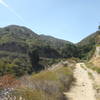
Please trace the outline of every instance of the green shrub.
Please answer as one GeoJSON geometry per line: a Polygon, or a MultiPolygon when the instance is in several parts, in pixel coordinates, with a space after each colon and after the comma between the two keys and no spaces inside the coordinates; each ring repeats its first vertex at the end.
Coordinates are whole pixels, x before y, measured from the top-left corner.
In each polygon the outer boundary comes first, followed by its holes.
{"type": "Polygon", "coordinates": [[[7,57],[5,58],[1,58],[0,61],[0,75],[11,74],[12,74],[19,77],[20,76],[21,76],[30,72],[32,68],[32,67],[28,62],[27,64],[27,60],[20,58],[10,59],[12,58],[7,57]]]}

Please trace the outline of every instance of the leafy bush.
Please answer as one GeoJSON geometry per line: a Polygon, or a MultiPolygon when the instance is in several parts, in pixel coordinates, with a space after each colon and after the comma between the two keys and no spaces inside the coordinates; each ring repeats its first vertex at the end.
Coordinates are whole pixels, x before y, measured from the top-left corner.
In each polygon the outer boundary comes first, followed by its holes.
{"type": "Polygon", "coordinates": [[[0,74],[1,76],[7,74],[12,74],[16,76],[21,76],[25,74],[29,73],[32,68],[32,67],[28,62],[27,64],[27,60],[20,58],[18,58],[12,59],[8,57],[6,58],[1,58],[0,61],[0,74]]]}

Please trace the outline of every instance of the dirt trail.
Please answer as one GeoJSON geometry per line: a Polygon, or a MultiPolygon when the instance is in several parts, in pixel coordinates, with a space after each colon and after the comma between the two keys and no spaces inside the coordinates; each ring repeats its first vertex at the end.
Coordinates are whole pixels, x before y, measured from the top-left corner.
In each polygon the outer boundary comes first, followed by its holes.
{"type": "Polygon", "coordinates": [[[96,95],[95,89],[93,87],[93,81],[90,77],[87,69],[84,63],[78,63],[77,65],[76,63],[76,68],[74,72],[74,76],[76,79],[76,80],[75,84],[68,93],[64,93],[69,99],[70,100],[96,100],[95,93],[96,95]]]}

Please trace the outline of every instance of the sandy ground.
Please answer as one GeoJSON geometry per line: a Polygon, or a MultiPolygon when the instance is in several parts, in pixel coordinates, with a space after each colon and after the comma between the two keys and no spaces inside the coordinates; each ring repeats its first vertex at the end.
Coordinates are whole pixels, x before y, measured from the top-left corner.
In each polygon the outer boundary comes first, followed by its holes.
{"type": "Polygon", "coordinates": [[[87,69],[88,72],[91,73],[92,77],[90,78],[92,78],[94,87],[96,91],[96,100],[100,100],[100,74],[97,73],[97,72],[90,69],[87,69]]]}
{"type": "Polygon", "coordinates": [[[69,100],[96,100],[96,96],[95,98],[96,92],[94,88],[93,81],[90,77],[88,73],[88,71],[84,63],[79,63],[77,64],[76,65],[76,69],[74,71],[74,76],[76,79],[75,85],[73,86],[69,92],[63,94],[67,95],[65,96],[69,98],[69,100]]]}

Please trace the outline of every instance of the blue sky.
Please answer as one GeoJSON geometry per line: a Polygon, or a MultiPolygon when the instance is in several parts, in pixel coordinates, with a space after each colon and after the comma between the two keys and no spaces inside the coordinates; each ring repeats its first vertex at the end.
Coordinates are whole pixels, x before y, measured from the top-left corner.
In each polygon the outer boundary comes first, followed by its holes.
{"type": "Polygon", "coordinates": [[[5,2],[16,12],[18,16],[17,16],[11,11],[7,8],[2,5],[0,5],[0,27],[3,27],[7,25],[14,24],[20,25],[22,26],[26,26],[30,28],[35,32],[39,34],[44,34],[54,36],[58,38],[59,38],[71,41],[75,43],[78,42],[85,37],[94,32],[97,31],[98,26],[100,22],[100,0],[2,0],[5,2]],[[20,18],[17,17],[20,16],[20,18]]]}

